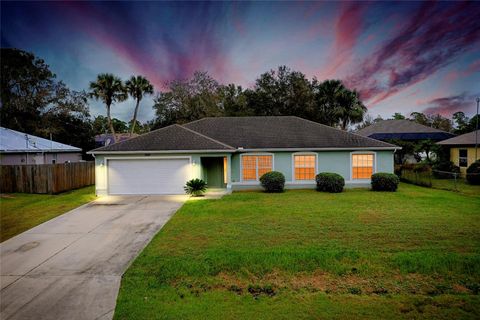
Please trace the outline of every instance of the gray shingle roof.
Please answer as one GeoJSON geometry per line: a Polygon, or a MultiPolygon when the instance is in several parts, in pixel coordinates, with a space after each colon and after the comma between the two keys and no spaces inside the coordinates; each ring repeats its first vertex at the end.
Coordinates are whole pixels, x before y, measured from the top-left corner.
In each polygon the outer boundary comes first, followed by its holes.
{"type": "Polygon", "coordinates": [[[131,139],[95,149],[90,153],[110,151],[158,151],[169,150],[173,151],[188,150],[234,150],[233,148],[222,143],[186,128],[179,125],[171,125],[139,136],[131,139]]]}
{"type": "Polygon", "coordinates": [[[368,136],[375,133],[427,133],[446,132],[441,130],[423,125],[410,120],[382,120],[365,128],[358,130],[356,133],[363,136],[368,136]]]}
{"type": "Polygon", "coordinates": [[[406,140],[417,140],[430,139],[435,141],[439,141],[451,138],[455,135],[448,132],[420,124],[410,120],[382,120],[365,128],[358,130],[356,134],[381,140],[395,139],[406,140]]]}
{"type": "Polygon", "coordinates": [[[297,117],[291,116],[278,116],[276,117],[224,117],[206,118],[186,124],[184,126],[232,146],[236,148],[241,147],[245,149],[275,149],[332,148],[395,147],[395,146],[384,142],[360,136],[297,117]]]}
{"type": "Polygon", "coordinates": [[[396,148],[391,144],[350,133],[317,123],[293,116],[284,116],[280,117],[226,117],[206,118],[183,125],[174,125],[153,131],[132,139],[96,149],[90,153],[115,151],[161,151],[214,150],[234,151],[241,146],[245,149],[311,149],[334,148],[396,148]]]}
{"type": "Polygon", "coordinates": [[[461,135],[439,142],[436,144],[445,145],[475,145],[475,137],[476,131],[478,135],[479,144],[480,142],[480,130],[474,131],[461,135]]]}
{"type": "Polygon", "coordinates": [[[28,134],[2,127],[0,127],[0,152],[10,153],[21,152],[31,152],[35,153],[42,152],[81,152],[81,149],[73,146],[46,139],[36,136],[28,134]]]}

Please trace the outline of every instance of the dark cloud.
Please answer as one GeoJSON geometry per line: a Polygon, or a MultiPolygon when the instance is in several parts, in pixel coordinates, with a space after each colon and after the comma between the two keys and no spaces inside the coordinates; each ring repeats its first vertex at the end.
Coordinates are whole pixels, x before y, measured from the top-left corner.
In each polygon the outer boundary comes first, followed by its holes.
{"type": "Polygon", "coordinates": [[[363,99],[369,100],[374,104],[381,101],[398,92],[427,78],[441,68],[451,63],[462,54],[472,49],[480,51],[480,4],[472,2],[450,3],[438,3],[426,2],[403,24],[396,36],[387,41],[360,65],[357,72],[345,79],[349,85],[358,89],[363,99]]]}
{"type": "Polygon", "coordinates": [[[450,116],[454,113],[458,111],[462,111],[466,114],[473,114],[475,110],[476,106],[476,97],[480,96],[480,94],[472,95],[465,92],[463,94],[444,97],[436,98],[428,102],[429,107],[423,110],[424,113],[429,114],[440,114],[446,116],[450,116]]]}

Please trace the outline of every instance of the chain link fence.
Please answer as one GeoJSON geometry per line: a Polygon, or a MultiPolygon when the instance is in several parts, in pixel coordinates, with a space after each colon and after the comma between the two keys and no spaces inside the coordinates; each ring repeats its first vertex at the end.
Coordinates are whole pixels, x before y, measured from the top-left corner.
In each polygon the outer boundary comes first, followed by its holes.
{"type": "MultiPolygon", "coordinates": [[[[470,185],[460,173],[456,172],[450,172],[438,170],[433,170],[429,165],[405,165],[397,168],[396,171],[402,181],[421,186],[457,192],[470,195],[475,195],[480,196],[480,185],[470,185]]],[[[479,175],[476,173],[472,173],[469,175],[479,175]]]]}

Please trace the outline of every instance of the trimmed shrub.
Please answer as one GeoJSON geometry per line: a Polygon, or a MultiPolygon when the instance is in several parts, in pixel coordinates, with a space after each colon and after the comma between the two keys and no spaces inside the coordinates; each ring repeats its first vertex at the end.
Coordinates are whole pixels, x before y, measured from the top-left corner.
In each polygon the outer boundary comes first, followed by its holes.
{"type": "Polygon", "coordinates": [[[185,192],[193,196],[201,196],[206,190],[207,185],[205,181],[197,178],[187,181],[185,186],[184,187],[185,192]]]}
{"type": "Polygon", "coordinates": [[[336,173],[323,172],[318,174],[315,178],[317,186],[317,191],[321,191],[333,193],[339,193],[343,191],[343,188],[345,184],[344,178],[340,175],[336,173]]]}
{"type": "Polygon", "coordinates": [[[480,160],[477,160],[468,167],[466,171],[466,178],[469,184],[476,185],[480,185],[480,160]]]}
{"type": "Polygon", "coordinates": [[[282,192],[284,191],[285,181],[285,177],[281,172],[275,171],[271,171],[264,174],[260,177],[260,182],[262,186],[265,190],[267,192],[282,192]]]}
{"type": "Polygon", "coordinates": [[[383,172],[372,174],[371,181],[372,190],[377,191],[385,191],[394,192],[397,190],[400,180],[397,175],[390,173],[381,173],[383,172]]]}

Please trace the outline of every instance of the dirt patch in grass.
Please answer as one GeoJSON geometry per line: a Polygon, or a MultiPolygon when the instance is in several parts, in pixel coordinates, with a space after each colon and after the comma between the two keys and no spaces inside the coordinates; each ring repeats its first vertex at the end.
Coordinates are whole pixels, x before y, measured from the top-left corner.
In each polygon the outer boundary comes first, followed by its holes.
{"type": "Polygon", "coordinates": [[[196,279],[184,279],[170,283],[171,287],[180,288],[185,287],[194,292],[219,291],[231,291],[240,295],[247,294],[254,296],[266,295],[271,297],[284,290],[291,291],[323,292],[327,294],[379,295],[402,294],[410,294],[430,296],[435,296],[443,294],[477,294],[460,283],[451,284],[451,280],[447,281],[441,278],[417,274],[409,274],[405,275],[397,274],[390,277],[367,277],[356,274],[349,274],[340,276],[318,270],[312,273],[299,273],[292,275],[277,270],[260,277],[253,275],[239,275],[222,272],[215,276],[203,281],[196,279]]]}

